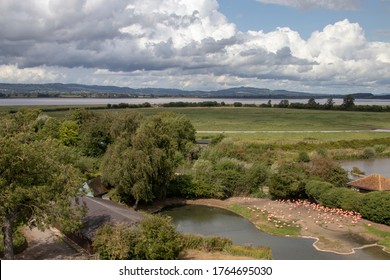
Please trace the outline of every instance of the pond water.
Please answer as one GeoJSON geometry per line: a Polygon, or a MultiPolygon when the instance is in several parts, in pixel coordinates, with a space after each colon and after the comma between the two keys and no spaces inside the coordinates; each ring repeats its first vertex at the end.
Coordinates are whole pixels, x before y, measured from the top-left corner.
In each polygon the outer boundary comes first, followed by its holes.
{"type": "Polygon", "coordinates": [[[341,161],[339,162],[342,168],[343,168],[349,172],[351,171],[353,167],[357,167],[362,171],[364,171],[366,175],[370,175],[376,173],[377,173],[390,178],[390,158],[384,158],[380,159],[376,159],[358,160],[353,160],[341,161]]]}
{"type": "Polygon", "coordinates": [[[342,255],[326,252],[317,251],[313,246],[314,239],[273,236],[265,233],[259,230],[250,222],[246,219],[227,210],[211,207],[195,205],[185,205],[187,206],[176,207],[164,210],[162,213],[172,217],[175,224],[179,232],[194,233],[210,236],[222,236],[231,239],[235,245],[248,245],[270,247],[272,251],[273,259],[284,260],[355,260],[390,259],[390,254],[385,253],[380,247],[370,247],[360,250],[356,250],[356,254],[346,255],[342,255]]]}

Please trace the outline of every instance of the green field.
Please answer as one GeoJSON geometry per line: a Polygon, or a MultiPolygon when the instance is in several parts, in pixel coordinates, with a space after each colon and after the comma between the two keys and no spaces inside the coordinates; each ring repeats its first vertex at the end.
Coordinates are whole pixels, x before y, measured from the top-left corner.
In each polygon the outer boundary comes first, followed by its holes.
{"type": "MultiPolygon", "coordinates": [[[[253,133],[225,133],[230,137],[236,140],[254,140],[262,142],[272,142],[289,143],[303,140],[316,142],[361,139],[373,139],[390,137],[390,133],[382,132],[308,132],[311,131],[330,131],[357,130],[390,129],[390,112],[383,112],[379,113],[371,112],[322,111],[316,110],[306,110],[271,108],[258,108],[244,107],[240,108],[230,107],[208,108],[157,108],[94,110],[99,114],[120,112],[134,110],[139,112],[146,117],[162,112],[173,111],[187,116],[198,131],[215,131],[217,134],[220,131],[253,131],[253,133]],[[286,131],[283,133],[272,133],[272,131],[286,131]],[[309,131],[307,132],[291,132],[293,131],[309,131]]],[[[58,112],[47,112],[46,114],[57,117],[62,118],[69,114],[69,111],[60,111],[58,112]]],[[[215,133],[198,133],[198,138],[205,138],[215,133]]],[[[6,111],[12,108],[2,107],[1,111],[6,111]]],[[[50,106],[51,109],[60,107],[50,106]]],[[[42,110],[43,107],[36,107],[42,110]]]]}
{"type": "Polygon", "coordinates": [[[365,112],[353,112],[304,110],[273,108],[250,108],[246,107],[240,108],[229,107],[227,108],[224,107],[220,108],[160,108],[136,109],[144,115],[149,115],[164,111],[173,111],[188,116],[197,130],[209,130],[213,131],[224,130],[235,130],[274,131],[283,130],[287,131],[298,130],[360,130],[383,129],[390,128],[390,112],[383,113],[365,112]]]}

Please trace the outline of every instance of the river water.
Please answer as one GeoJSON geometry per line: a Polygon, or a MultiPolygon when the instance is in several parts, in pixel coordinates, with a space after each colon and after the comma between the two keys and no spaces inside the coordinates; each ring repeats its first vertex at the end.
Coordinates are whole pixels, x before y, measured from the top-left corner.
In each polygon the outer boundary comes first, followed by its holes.
{"type": "Polygon", "coordinates": [[[341,255],[328,252],[323,252],[316,250],[313,246],[315,239],[273,236],[265,233],[259,230],[250,222],[246,219],[230,211],[218,208],[194,205],[187,205],[185,206],[172,208],[164,210],[162,213],[172,217],[175,225],[180,232],[195,233],[210,236],[222,236],[231,239],[235,245],[248,245],[270,247],[272,251],[273,259],[282,260],[381,260],[390,260],[390,254],[385,253],[380,247],[375,246],[357,250],[355,254],[345,255],[341,255]]]}
{"type": "MultiPolygon", "coordinates": [[[[282,99],[265,99],[245,98],[15,98],[13,99],[0,99],[0,106],[42,106],[57,105],[61,106],[90,105],[101,105],[125,103],[132,104],[141,104],[147,102],[151,104],[162,104],[172,102],[196,102],[211,101],[224,102],[227,104],[232,104],[235,102],[240,102],[244,104],[257,104],[255,105],[266,104],[270,100],[271,100],[272,104],[278,104],[282,99]]],[[[355,99],[355,105],[390,105],[390,99],[355,99]]],[[[288,99],[290,103],[307,103],[308,99],[288,99]]],[[[323,104],[328,100],[320,97],[316,102],[323,104]]],[[[341,99],[334,99],[335,104],[342,104],[343,100],[341,99]]]]}

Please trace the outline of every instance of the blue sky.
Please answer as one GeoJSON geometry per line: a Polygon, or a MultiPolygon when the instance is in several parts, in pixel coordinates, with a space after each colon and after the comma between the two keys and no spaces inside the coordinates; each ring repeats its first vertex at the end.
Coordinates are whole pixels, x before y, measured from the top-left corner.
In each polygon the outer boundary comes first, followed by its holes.
{"type": "Polygon", "coordinates": [[[153,87],[195,90],[209,90],[245,86],[302,91],[316,93],[328,93],[347,94],[357,92],[390,93],[390,0],[153,0],[31,0],[21,3],[13,0],[0,0],[0,82],[13,83],[73,83],[124,86],[135,88],[153,87]]]}
{"type": "Polygon", "coordinates": [[[342,9],[340,10],[333,10],[321,8],[300,9],[295,7],[273,4],[269,4],[261,3],[255,0],[219,0],[220,10],[231,21],[235,23],[240,31],[257,30],[263,30],[267,32],[273,31],[278,27],[288,27],[299,32],[303,38],[307,39],[314,31],[320,30],[325,26],[341,20],[348,19],[352,22],[357,22],[365,31],[367,39],[371,40],[390,41],[390,1],[370,0],[358,1],[358,8],[351,10],[342,9]]]}

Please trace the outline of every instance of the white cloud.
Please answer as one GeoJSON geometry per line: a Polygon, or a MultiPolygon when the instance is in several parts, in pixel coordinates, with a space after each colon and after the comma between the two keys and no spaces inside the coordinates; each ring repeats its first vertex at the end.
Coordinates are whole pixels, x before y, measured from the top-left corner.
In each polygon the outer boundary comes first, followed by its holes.
{"type": "Polygon", "coordinates": [[[8,83],[33,83],[52,82],[56,81],[65,77],[64,75],[55,71],[51,70],[44,69],[43,67],[37,67],[20,69],[17,65],[0,65],[0,81],[8,83]]]}
{"type": "Polygon", "coordinates": [[[354,10],[358,8],[359,4],[359,0],[256,0],[259,2],[266,4],[275,4],[280,5],[289,6],[302,9],[319,8],[335,10],[354,10]]]}
{"type": "MultiPolygon", "coordinates": [[[[390,78],[390,42],[370,42],[365,38],[364,31],[359,24],[343,20],[327,26],[313,33],[309,39],[303,39],[298,32],[286,27],[269,32],[257,31],[239,32],[218,9],[217,0],[200,0],[196,1],[176,0],[76,0],[69,1],[51,0],[33,0],[24,5],[17,5],[11,0],[1,0],[0,5],[0,55],[0,60],[3,64],[0,69],[0,81],[25,82],[74,82],[90,84],[111,84],[120,86],[143,87],[149,86],[164,87],[180,87],[192,89],[211,89],[221,87],[246,85],[277,88],[288,86],[296,90],[301,89],[317,91],[318,87],[326,89],[333,86],[350,88],[377,87],[377,90],[388,89],[390,78]]],[[[326,1],[335,8],[340,1],[326,1]]],[[[298,0],[289,3],[303,3],[298,0]]]]}

